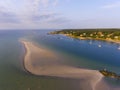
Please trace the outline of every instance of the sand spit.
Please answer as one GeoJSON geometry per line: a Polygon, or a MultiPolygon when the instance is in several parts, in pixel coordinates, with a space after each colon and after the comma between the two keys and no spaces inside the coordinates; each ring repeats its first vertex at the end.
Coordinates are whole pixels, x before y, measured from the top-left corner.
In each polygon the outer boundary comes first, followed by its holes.
{"type": "Polygon", "coordinates": [[[91,87],[89,87],[89,90],[97,90],[99,89],[96,89],[96,85],[97,87],[99,82],[100,83],[103,77],[103,75],[98,72],[100,71],[92,70],[82,69],[78,68],[65,65],[58,64],[57,61],[57,55],[55,55],[55,53],[40,46],[37,46],[33,44],[33,43],[26,40],[20,40],[24,45],[26,49],[26,54],[24,59],[24,63],[25,69],[33,74],[37,75],[50,76],[61,77],[66,78],[81,79],[85,79],[87,83],[89,83],[91,87]]]}

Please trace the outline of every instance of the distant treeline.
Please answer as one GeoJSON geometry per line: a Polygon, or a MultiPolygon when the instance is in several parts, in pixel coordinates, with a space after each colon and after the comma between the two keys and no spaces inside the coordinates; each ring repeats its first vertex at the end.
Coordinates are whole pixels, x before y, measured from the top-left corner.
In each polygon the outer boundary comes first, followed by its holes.
{"type": "Polygon", "coordinates": [[[106,39],[113,39],[120,40],[120,29],[65,29],[63,30],[51,32],[51,34],[64,34],[75,37],[84,37],[91,38],[106,39]]]}

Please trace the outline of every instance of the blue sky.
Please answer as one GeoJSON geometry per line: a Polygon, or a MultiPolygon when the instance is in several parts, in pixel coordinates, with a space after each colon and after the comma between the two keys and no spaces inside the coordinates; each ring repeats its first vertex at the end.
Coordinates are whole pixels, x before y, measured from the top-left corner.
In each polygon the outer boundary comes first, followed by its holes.
{"type": "Polygon", "coordinates": [[[17,29],[15,28],[22,29],[38,29],[61,28],[120,28],[120,0],[0,0],[0,29],[17,29]]]}

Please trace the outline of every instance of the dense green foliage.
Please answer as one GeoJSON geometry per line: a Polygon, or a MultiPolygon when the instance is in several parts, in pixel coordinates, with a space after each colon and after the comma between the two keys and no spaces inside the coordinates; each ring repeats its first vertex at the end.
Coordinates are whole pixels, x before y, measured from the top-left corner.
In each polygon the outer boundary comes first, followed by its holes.
{"type": "Polygon", "coordinates": [[[51,32],[51,34],[63,34],[73,37],[79,38],[94,39],[103,39],[104,40],[105,39],[120,40],[120,29],[68,29],[59,31],[51,32]]]}

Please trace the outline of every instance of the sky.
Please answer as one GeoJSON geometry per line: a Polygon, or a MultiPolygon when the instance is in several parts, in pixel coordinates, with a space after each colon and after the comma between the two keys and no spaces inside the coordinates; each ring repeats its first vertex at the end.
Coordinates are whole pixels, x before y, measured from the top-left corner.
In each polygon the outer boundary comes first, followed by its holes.
{"type": "Polygon", "coordinates": [[[120,28],[120,0],[0,0],[0,29],[54,29],[79,28],[120,28]]]}

